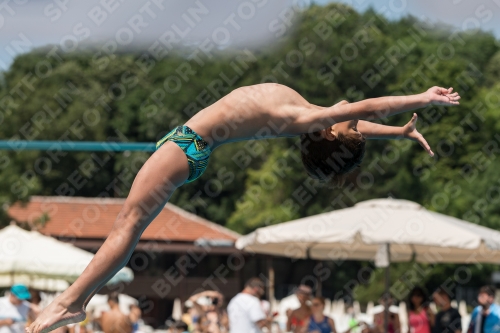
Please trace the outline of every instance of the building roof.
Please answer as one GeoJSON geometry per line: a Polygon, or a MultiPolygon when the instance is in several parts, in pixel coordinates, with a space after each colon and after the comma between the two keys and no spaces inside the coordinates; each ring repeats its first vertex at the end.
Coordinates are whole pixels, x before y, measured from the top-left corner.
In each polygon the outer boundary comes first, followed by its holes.
{"type": "MultiPolygon", "coordinates": [[[[91,239],[105,239],[112,228],[114,222],[126,199],[116,198],[97,198],[50,196],[33,196],[25,206],[17,203],[8,208],[8,214],[17,221],[32,222],[38,220],[45,212],[50,220],[39,231],[44,234],[56,237],[63,237],[91,239]]],[[[178,242],[187,242],[214,241],[233,242],[241,235],[228,229],[186,211],[168,202],[159,214],[142,234],[141,240],[158,240],[178,242]]]]}

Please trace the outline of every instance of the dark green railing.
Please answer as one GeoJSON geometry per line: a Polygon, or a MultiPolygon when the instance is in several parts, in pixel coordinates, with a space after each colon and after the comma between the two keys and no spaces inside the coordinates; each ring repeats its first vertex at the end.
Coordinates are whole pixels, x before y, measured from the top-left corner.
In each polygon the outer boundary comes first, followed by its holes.
{"type": "Polygon", "coordinates": [[[117,142],[102,142],[80,141],[75,142],[71,141],[44,141],[0,140],[0,150],[13,150],[17,151],[24,150],[44,150],[67,151],[113,151],[117,152],[130,151],[139,151],[154,152],[156,143],[144,142],[137,143],[117,142]]]}

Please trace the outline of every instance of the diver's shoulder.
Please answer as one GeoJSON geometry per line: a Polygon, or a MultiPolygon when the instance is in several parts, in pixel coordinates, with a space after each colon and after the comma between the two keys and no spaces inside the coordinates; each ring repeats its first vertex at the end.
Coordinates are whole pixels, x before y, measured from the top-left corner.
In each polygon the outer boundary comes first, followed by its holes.
{"type": "Polygon", "coordinates": [[[244,86],[242,86],[234,90],[257,90],[269,92],[279,92],[290,91],[294,91],[293,89],[283,84],[271,82],[265,82],[267,83],[262,83],[244,86]]]}

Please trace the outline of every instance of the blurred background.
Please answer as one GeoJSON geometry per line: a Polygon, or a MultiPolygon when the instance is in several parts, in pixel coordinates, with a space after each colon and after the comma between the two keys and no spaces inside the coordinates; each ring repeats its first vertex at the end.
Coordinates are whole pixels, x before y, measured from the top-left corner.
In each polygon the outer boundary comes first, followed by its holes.
{"type": "MultiPolygon", "coordinates": [[[[94,254],[107,235],[136,174],[151,152],[65,152],[56,147],[43,150],[22,150],[15,140],[85,141],[135,143],[154,142],[199,111],[237,87],[275,81],[293,88],[313,104],[328,106],[345,99],[351,102],[387,95],[419,93],[434,85],[454,87],[462,96],[460,107],[420,109],[418,127],[437,155],[431,158],[416,144],[400,141],[370,141],[362,168],[351,175],[344,189],[329,189],[309,182],[300,162],[299,138],[278,139],[257,144],[238,143],[220,147],[212,155],[209,167],[199,181],[183,186],[172,196],[171,204],[144,235],[128,267],[134,272],[134,281],[122,284],[119,291],[134,297],[142,307],[144,322],[153,328],[164,328],[177,300],[183,304],[221,266],[239,255],[246,264],[229,272],[225,281],[217,285],[227,301],[237,293],[248,278],[275,271],[274,297],[279,300],[288,296],[311,275],[317,265],[328,269],[328,277],[321,281],[320,293],[329,299],[348,303],[359,302],[363,312],[382,295],[383,275],[373,262],[303,260],[250,254],[235,248],[236,239],[258,228],[347,207],[368,199],[392,197],[416,202],[428,209],[496,230],[500,229],[500,184],[498,175],[500,132],[500,2],[496,0],[454,0],[434,1],[384,0],[320,1],[283,0],[211,1],[140,1],[10,0],[0,4],[0,137],[6,142],[0,153],[0,226],[15,225],[27,230],[34,230],[94,254]],[[162,296],[148,288],[190,250],[201,252],[205,243],[212,251],[185,273],[186,283],[162,296]],[[370,279],[358,274],[369,267],[370,279]],[[177,231],[177,224],[182,222],[190,227],[177,231]]],[[[455,301],[467,303],[465,313],[474,307],[479,286],[496,283],[497,264],[437,264],[394,263],[390,279],[397,282],[414,265],[429,273],[419,277],[418,284],[432,291],[461,267],[468,269],[467,281],[454,286],[455,301]]],[[[381,121],[390,125],[404,125],[411,117],[403,115],[381,121]]]]}

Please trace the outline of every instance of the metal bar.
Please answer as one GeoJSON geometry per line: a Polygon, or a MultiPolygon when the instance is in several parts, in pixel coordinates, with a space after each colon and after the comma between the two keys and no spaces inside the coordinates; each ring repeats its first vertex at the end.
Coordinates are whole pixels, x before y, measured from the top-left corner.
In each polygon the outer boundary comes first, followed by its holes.
{"type": "Polygon", "coordinates": [[[103,142],[81,141],[77,142],[69,141],[37,141],[15,140],[0,140],[0,150],[13,150],[17,151],[24,150],[42,150],[65,151],[113,151],[117,152],[130,151],[139,151],[154,152],[156,149],[156,143],[150,142],[129,143],[127,142],[103,142]]]}

